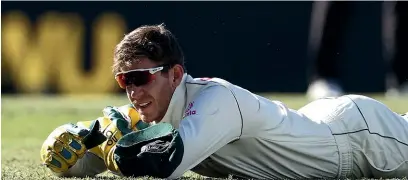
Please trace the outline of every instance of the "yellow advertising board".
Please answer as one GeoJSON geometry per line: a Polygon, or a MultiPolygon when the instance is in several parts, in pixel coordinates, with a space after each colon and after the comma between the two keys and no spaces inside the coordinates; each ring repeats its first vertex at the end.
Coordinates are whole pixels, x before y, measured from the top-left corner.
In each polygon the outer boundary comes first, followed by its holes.
{"type": "Polygon", "coordinates": [[[116,91],[116,86],[111,69],[114,47],[122,38],[126,31],[126,24],[121,16],[115,13],[105,13],[101,14],[92,22],[90,32],[91,37],[86,37],[84,21],[78,14],[72,13],[47,12],[38,17],[35,21],[30,21],[29,17],[23,12],[19,11],[12,11],[2,15],[2,62],[3,68],[6,72],[3,76],[9,76],[18,92],[29,93],[38,93],[42,92],[50,86],[55,86],[59,93],[110,93],[116,91]],[[90,55],[91,69],[85,72],[84,64],[85,60],[86,38],[90,39],[90,55]]]}

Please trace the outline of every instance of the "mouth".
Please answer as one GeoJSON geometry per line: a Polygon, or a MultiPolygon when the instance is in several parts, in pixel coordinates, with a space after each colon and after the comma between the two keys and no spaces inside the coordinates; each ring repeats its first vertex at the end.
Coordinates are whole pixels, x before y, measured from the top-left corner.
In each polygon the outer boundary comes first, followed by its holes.
{"type": "Polygon", "coordinates": [[[150,101],[148,102],[136,104],[136,110],[141,111],[145,109],[150,106],[152,102],[150,101]]]}

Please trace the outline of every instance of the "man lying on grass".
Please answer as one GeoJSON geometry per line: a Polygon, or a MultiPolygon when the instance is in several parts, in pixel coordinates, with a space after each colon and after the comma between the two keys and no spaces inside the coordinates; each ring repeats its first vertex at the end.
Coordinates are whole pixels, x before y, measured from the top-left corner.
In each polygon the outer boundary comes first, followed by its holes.
{"type": "Polygon", "coordinates": [[[108,170],[120,176],[147,176],[172,179],[180,177],[189,170],[208,177],[228,177],[264,179],[283,178],[303,179],[308,178],[385,178],[408,177],[408,116],[400,115],[392,111],[382,103],[364,96],[352,95],[317,100],[306,105],[298,110],[289,109],[281,102],[269,100],[219,78],[207,78],[195,79],[185,72],[183,53],[175,37],[163,25],[141,26],[125,36],[115,49],[113,69],[117,81],[120,87],[125,89],[131,104],[121,107],[108,107],[104,109],[104,115],[96,120],[63,125],[54,130],[44,143],[41,152],[41,158],[44,164],[58,176],[93,176],[108,170]]]}

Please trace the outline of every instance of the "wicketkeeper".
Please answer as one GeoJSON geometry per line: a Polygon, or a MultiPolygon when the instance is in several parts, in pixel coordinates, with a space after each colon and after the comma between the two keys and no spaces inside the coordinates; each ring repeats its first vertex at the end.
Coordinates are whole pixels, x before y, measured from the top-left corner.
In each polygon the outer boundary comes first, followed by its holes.
{"type": "Polygon", "coordinates": [[[104,109],[104,115],[96,120],[63,125],[54,130],[45,142],[41,150],[41,158],[44,164],[58,176],[93,176],[108,170],[120,176],[148,176],[173,179],[181,176],[189,170],[208,177],[227,177],[231,175],[240,178],[268,179],[279,178],[303,179],[308,178],[396,178],[408,176],[408,116],[395,113],[382,103],[366,96],[352,95],[316,100],[297,110],[290,109],[281,102],[269,100],[219,78],[193,79],[185,70],[183,53],[175,37],[163,25],[141,26],[125,36],[115,49],[113,69],[117,81],[120,87],[126,90],[131,105],[119,107],[108,107],[104,109]]]}

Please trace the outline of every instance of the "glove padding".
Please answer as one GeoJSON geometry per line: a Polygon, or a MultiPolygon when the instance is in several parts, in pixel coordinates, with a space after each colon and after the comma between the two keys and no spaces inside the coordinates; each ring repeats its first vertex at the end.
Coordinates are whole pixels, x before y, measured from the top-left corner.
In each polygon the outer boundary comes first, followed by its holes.
{"type": "MultiPolygon", "coordinates": [[[[120,174],[120,171],[116,165],[113,158],[113,150],[114,152],[116,146],[116,142],[120,139],[125,135],[133,131],[131,128],[131,124],[125,119],[125,117],[118,108],[107,106],[103,111],[104,117],[105,117],[109,118],[112,123],[109,124],[103,131],[106,136],[107,136],[108,140],[100,145],[100,149],[101,149],[103,153],[102,158],[104,159],[107,169],[116,174],[120,174]]],[[[144,123],[139,121],[139,120],[140,119],[137,119],[138,123],[144,123]]],[[[136,127],[135,130],[139,130],[136,127]]]]}
{"type": "Polygon", "coordinates": [[[158,178],[165,178],[169,177],[181,162],[184,151],[183,142],[177,130],[167,123],[160,123],[136,132],[131,132],[124,136],[117,142],[115,151],[114,152],[114,159],[118,167],[123,175],[136,177],[149,175],[158,178]]]}
{"type": "Polygon", "coordinates": [[[87,150],[92,148],[102,143],[106,140],[106,137],[99,131],[100,125],[98,121],[94,121],[90,129],[84,128],[71,123],[63,125],[57,128],[51,133],[43,144],[41,150],[41,159],[42,163],[55,173],[61,173],[66,171],[77,162],[77,160],[83,157],[87,150]]]}

